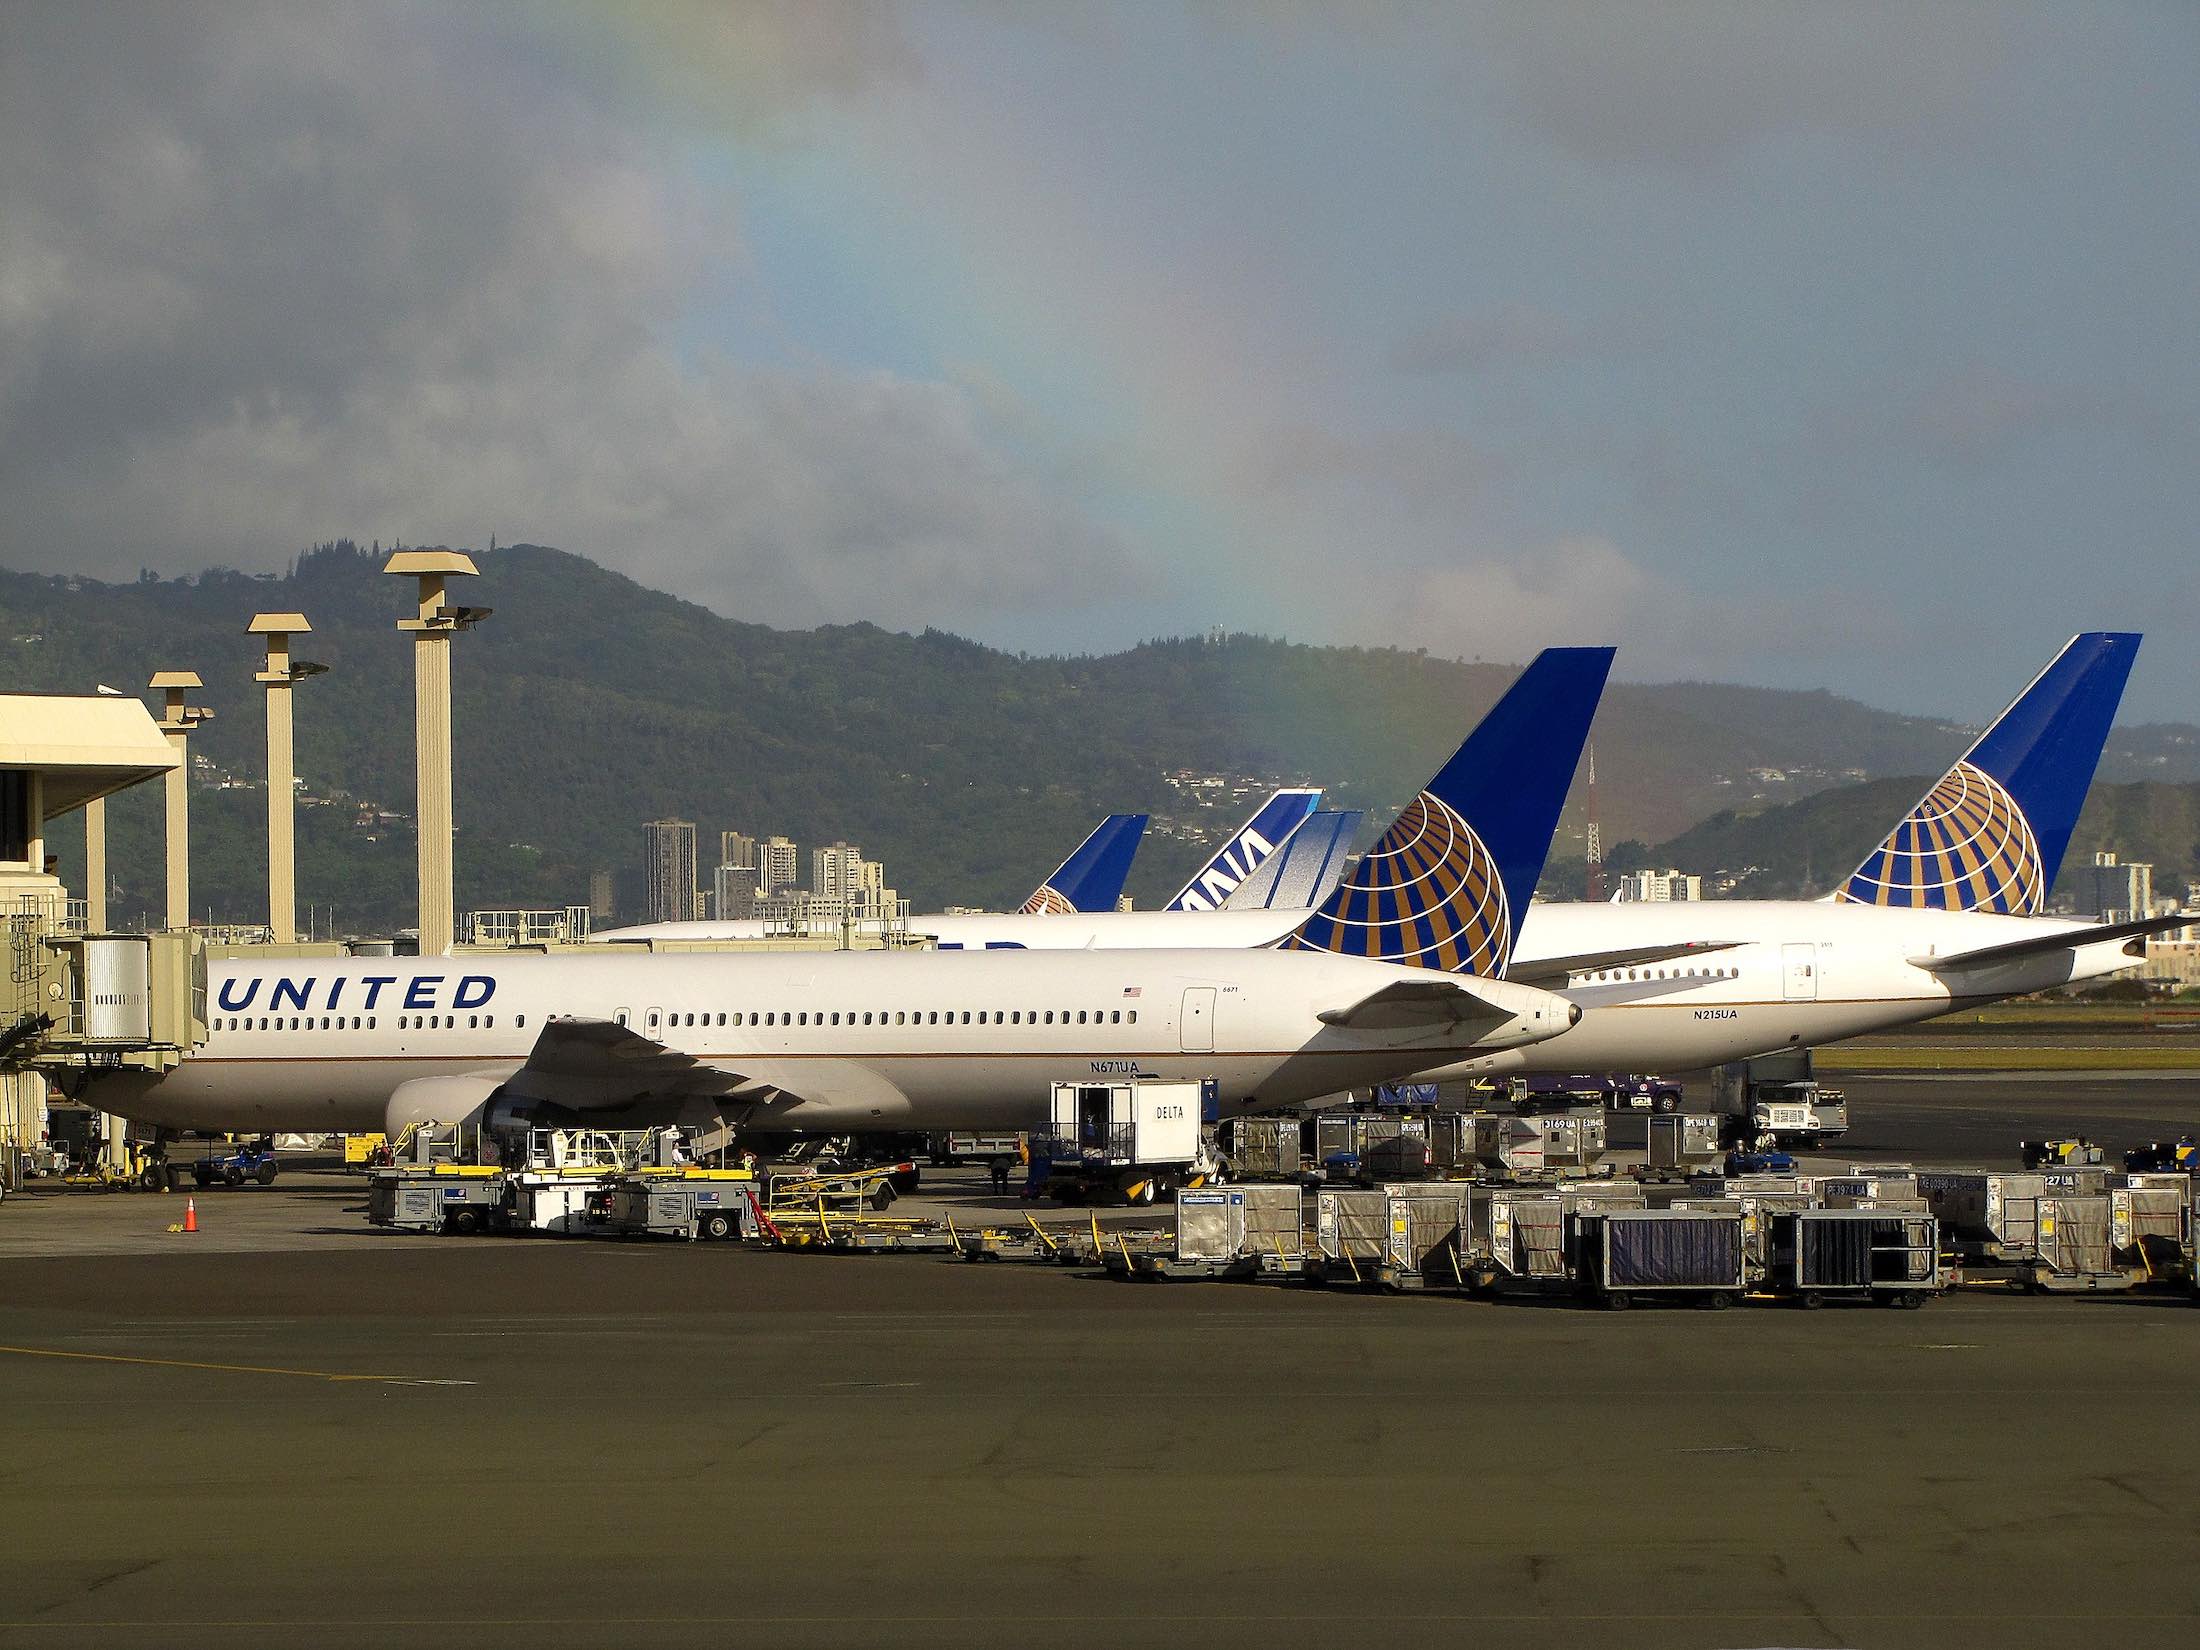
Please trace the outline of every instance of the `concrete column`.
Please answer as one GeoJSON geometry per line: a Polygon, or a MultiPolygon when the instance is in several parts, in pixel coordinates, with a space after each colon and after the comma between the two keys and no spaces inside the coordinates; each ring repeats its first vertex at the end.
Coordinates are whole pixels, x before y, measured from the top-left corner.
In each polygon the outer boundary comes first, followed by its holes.
{"type": "Polygon", "coordinates": [[[108,927],[107,908],[108,878],[107,873],[105,799],[101,796],[85,804],[85,892],[87,908],[87,932],[102,934],[108,927]]]}
{"type": "Polygon", "coordinates": [[[188,818],[188,734],[212,716],[211,710],[186,704],[187,693],[204,685],[199,675],[191,671],[162,671],[152,677],[150,687],[166,695],[160,726],[178,761],[165,776],[166,928],[183,929],[190,925],[188,818]]]}
{"type": "Polygon", "coordinates": [[[324,667],[291,661],[290,636],[311,631],[302,613],[260,613],[253,618],[248,632],[266,636],[266,667],[254,678],[266,688],[267,758],[267,817],[270,930],[273,943],[292,944],[297,938],[294,834],[295,802],[292,687],[298,679],[323,672],[324,667]]]}
{"type": "Polygon", "coordinates": [[[447,952],[455,937],[452,842],[454,830],[451,724],[450,640],[448,633],[420,632],[414,638],[416,686],[416,807],[420,953],[424,956],[447,952]]]}
{"type": "Polygon", "coordinates": [[[455,938],[452,850],[453,834],[450,637],[487,617],[490,609],[453,605],[446,600],[446,579],[455,576],[474,576],[478,572],[469,555],[446,549],[397,551],[384,566],[387,574],[416,577],[418,584],[417,616],[398,620],[398,629],[413,633],[416,688],[416,803],[419,952],[424,956],[446,953],[455,938]]]}

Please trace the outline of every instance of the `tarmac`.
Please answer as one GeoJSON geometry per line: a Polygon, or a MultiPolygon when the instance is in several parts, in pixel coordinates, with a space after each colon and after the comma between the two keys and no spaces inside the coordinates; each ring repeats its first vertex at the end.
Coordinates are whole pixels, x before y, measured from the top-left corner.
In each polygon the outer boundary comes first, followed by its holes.
{"type": "MultiPolygon", "coordinates": [[[[0,1205],[0,1383],[12,1528],[0,1550],[0,1645],[603,1645],[760,1640],[776,1645],[1318,1645],[1413,1640],[1563,1646],[2068,1644],[2074,1636],[2181,1639],[2200,1615],[2200,1430],[2191,1426],[2200,1316],[2182,1295],[2043,1300],[1960,1293],[1922,1310],[1594,1311],[1252,1285],[1126,1285],[1055,1267],[760,1252],[720,1245],[389,1236],[365,1227],[356,1181],[288,1175],[279,1185],[199,1197],[200,1233],[170,1236],[180,1196],[40,1196],[0,1205]]],[[[1908,1160],[2012,1163],[2019,1135],[2072,1129],[2124,1145],[2192,1118],[2196,1086],[2140,1079],[2056,1087],[1855,1081],[1855,1156],[1884,1135],[1908,1160]]],[[[971,1170],[944,1188],[965,1209],[995,1202],[971,1170]]]]}

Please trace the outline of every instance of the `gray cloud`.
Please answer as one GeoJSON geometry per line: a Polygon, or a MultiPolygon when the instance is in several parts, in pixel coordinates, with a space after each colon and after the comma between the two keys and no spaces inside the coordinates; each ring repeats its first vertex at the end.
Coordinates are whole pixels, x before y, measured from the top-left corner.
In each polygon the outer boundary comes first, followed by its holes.
{"type": "MultiPolygon", "coordinates": [[[[625,108],[621,66],[590,55],[582,33],[528,52],[457,15],[399,6],[316,7],[13,8],[0,44],[0,488],[10,500],[0,551],[10,563],[104,573],[222,563],[263,568],[332,533],[478,543],[492,532],[575,548],[746,616],[792,622],[861,616],[960,623],[1138,584],[1122,546],[1002,455],[979,397],[960,385],[829,369],[761,371],[677,347],[685,308],[704,274],[744,268],[740,224],[711,196],[690,189],[658,128],[625,108]]],[[[889,32],[825,27],[814,8],[784,3],[698,17],[691,95],[705,96],[713,62],[756,92],[745,119],[912,71],[889,32]]]]}

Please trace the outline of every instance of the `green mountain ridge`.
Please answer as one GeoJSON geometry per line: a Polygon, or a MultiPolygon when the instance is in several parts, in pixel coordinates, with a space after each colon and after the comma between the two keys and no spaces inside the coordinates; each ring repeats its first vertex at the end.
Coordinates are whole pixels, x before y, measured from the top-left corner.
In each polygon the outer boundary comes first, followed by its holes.
{"type": "MultiPolygon", "coordinates": [[[[1614,872],[1648,867],[1681,869],[1712,879],[1735,879],[1732,898],[1817,897],[1845,880],[1934,781],[1921,776],[1882,779],[1833,789],[1755,812],[1722,811],[1655,847],[1634,840],[1617,845],[1607,857],[1614,872]]],[[[2070,888],[2074,868],[2090,866],[2095,851],[2115,851],[2121,859],[2151,863],[2158,897],[2180,896],[2187,881],[2200,877],[2200,784],[2095,784],[2066,851],[2057,888],[2070,888]]],[[[1579,898],[1584,867],[1579,857],[1550,865],[1542,886],[1550,897],[1579,898]]]]}
{"type": "MultiPolygon", "coordinates": [[[[484,552],[460,599],[494,608],[492,619],[454,644],[459,907],[551,906],[585,901],[591,870],[614,871],[625,911],[638,907],[643,822],[669,815],[695,820],[706,869],[721,829],[860,843],[918,909],[1018,901],[1106,811],[1155,814],[1130,887],[1141,906],[1163,900],[1245,808],[1197,806],[1167,778],[1178,771],[1236,776],[1244,785],[1319,780],[1335,806],[1364,806],[1383,818],[1424,781],[1516,673],[1513,666],[1456,662],[1396,649],[1318,647],[1255,636],[1154,641],[1115,655],[1064,658],[1012,655],[934,630],[912,635],[861,623],[790,632],[730,619],[555,549],[522,545],[484,552]]],[[[300,809],[300,904],[335,907],[343,930],[386,929],[410,920],[410,821],[361,815],[412,809],[411,649],[394,627],[412,585],[380,575],[381,553],[341,542],[309,552],[281,577],[222,571],[124,584],[0,569],[0,682],[24,690],[137,689],[155,668],[196,668],[216,716],[192,747],[211,764],[193,791],[193,915],[240,922],[264,918],[262,728],[253,611],[299,609],[315,626],[296,651],[332,669],[298,691],[298,771],[318,803],[300,809]]],[[[1941,770],[1969,738],[1959,725],[1880,711],[1829,694],[1704,684],[1614,683],[1598,716],[1598,791],[1605,840],[1667,841],[1723,809],[1753,813],[1862,778],[1941,770]]],[[[157,789],[142,786],[109,808],[117,920],[160,905],[157,789]]],[[[2200,780],[2200,729],[2163,726],[2119,730],[2104,775],[2200,780]]],[[[1577,788],[1557,851],[1579,854],[1583,823],[1577,788]]],[[[82,835],[62,823],[53,838],[73,874],[82,835]]]]}

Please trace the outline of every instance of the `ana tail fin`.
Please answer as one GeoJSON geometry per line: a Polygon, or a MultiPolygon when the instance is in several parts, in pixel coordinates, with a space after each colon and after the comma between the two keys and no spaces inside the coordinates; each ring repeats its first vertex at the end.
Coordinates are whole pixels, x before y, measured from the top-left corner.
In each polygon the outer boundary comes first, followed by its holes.
{"type": "Polygon", "coordinates": [[[1027,914],[1105,911],[1114,909],[1149,818],[1146,814],[1109,815],[1042,885],[1031,894],[1020,910],[1027,914]]]}
{"type": "Polygon", "coordinates": [[[1558,648],[1540,653],[1348,878],[1283,945],[1460,972],[1501,976],[1520,920],[1534,890],[1612,662],[1612,648],[1558,648]]]}
{"type": "Polygon", "coordinates": [[[1293,789],[1276,790],[1164,908],[1171,911],[1210,910],[1218,907],[1294,833],[1315,810],[1322,794],[1319,789],[1293,789]]]}
{"type": "Polygon", "coordinates": [[[2099,761],[2141,638],[2135,633],[2096,632],[2077,635],[1861,864],[1834,897],[1839,900],[1880,905],[2032,915],[2043,910],[2099,761]]]}

